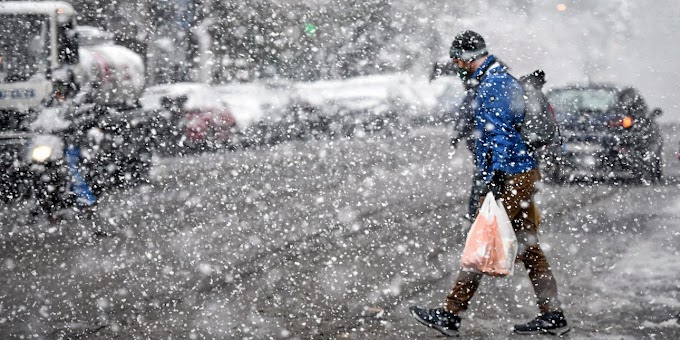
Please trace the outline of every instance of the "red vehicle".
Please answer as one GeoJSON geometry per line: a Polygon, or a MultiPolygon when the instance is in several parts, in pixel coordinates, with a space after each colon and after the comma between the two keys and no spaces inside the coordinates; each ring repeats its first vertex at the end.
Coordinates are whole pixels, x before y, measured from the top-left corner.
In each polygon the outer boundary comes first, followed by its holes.
{"type": "Polygon", "coordinates": [[[146,89],[144,94],[140,100],[145,110],[155,116],[155,123],[159,150],[172,152],[192,150],[207,150],[231,147],[233,134],[236,126],[236,121],[229,107],[209,85],[197,83],[176,83],[153,86],[146,89]]]}
{"type": "Polygon", "coordinates": [[[216,148],[229,147],[236,123],[230,111],[226,108],[214,107],[210,108],[191,109],[185,112],[186,122],[186,135],[189,145],[194,145],[199,146],[204,145],[211,148],[216,148]]]}

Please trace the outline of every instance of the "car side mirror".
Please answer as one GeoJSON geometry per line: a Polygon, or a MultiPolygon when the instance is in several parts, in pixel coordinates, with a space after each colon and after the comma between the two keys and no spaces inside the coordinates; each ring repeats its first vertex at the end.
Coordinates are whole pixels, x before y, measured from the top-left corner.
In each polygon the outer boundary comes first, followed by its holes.
{"type": "Polygon", "coordinates": [[[651,115],[652,117],[657,118],[655,117],[660,117],[663,113],[662,109],[658,108],[656,108],[652,110],[651,115]]]}

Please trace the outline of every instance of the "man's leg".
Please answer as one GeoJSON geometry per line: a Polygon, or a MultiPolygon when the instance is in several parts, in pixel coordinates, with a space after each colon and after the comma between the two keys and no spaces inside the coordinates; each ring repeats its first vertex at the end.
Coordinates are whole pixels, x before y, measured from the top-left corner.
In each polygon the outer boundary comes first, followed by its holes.
{"type": "MultiPolygon", "coordinates": [[[[456,314],[466,310],[480,283],[483,275],[475,272],[465,271],[461,269],[458,274],[456,281],[452,290],[446,297],[445,307],[449,311],[456,314]]],[[[468,212],[467,216],[473,223],[480,209],[485,193],[485,187],[482,179],[479,175],[475,174],[472,179],[472,184],[469,201],[468,212]]]]}
{"type": "Polygon", "coordinates": [[[535,191],[535,184],[540,178],[540,172],[536,169],[517,175],[507,176],[503,196],[503,203],[512,222],[518,241],[518,259],[523,262],[533,286],[541,314],[553,311],[560,311],[560,303],[558,299],[557,285],[546,257],[540,247],[538,239],[538,228],[540,220],[538,210],[535,205],[533,198],[535,191]]]}
{"type": "Polygon", "coordinates": [[[525,323],[516,324],[513,328],[514,333],[530,335],[537,334],[550,334],[560,336],[570,331],[570,327],[561,309],[560,301],[558,299],[558,294],[556,281],[551,271],[547,260],[539,245],[536,228],[529,225],[524,224],[525,228],[516,233],[519,245],[518,254],[518,258],[523,262],[533,286],[540,314],[535,318],[525,323]]]}
{"type": "MultiPolygon", "coordinates": [[[[461,270],[458,275],[455,286],[446,299],[445,306],[431,309],[412,306],[409,311],[414,318],[421,323],[429,327],[437,330],[443,334],[449,336],[457,335],[461,320],[459,313],[467,309],[468,305],[479,285],[483,275],[479,273],[469,272],[461,270]]],[[[474,176],[469,205],[468,215],[466,216],[470,219],[474,219],[479,208],[480,195],[483,188],[478,180],[477,176],[474,176]]]]}
{"type": "Polygon", "coordinates": [[[537,300],[537,304],[541,313],[544,314],[550,312],[561,311],[556,281],[549,265],[548,261],[541,248],[538,242],[538,238],[535,232],[526,230],[527,231],[516,232],[519,244],[518,255],[518,259],[523,262],[525,268],[532,283],[537,300]]]}
{"type": "Polygon", "coordinates": [[[470,300],[471,300],[480,284],[483,276],[481,273],[460,270],[457,277],[456,282],[450,293],[446,297],[445,305],[447,310],[452,313],[457,314],[464,311],[468,308],[470,300]]]}
{"type": "Polygon", "coordinates": [[[80,172],[78,166],[80,155],[80,148],[73,145],[68,145],[65,151],[65,158],[71,174],[72,180],[72,186],[71,190],[75,193],[77,203],[83,206],[92,206],[96,204],[96,197],[91,188],[85,180],[83,176],[80,172]]]}
{"type": "Polygon", "coordinates": [[[452,292],[447,297],[446,306],[437,308],[422,308],[415,306],[410,307],[409,312],[417,321],[426,326],[437,330],[443,334],[449,336],[457,336],[461,320],[459,313],[466,309],[469,301],[478,287],[481,279],[481,274],[462,271],[462,269],[459,273],[456,284],[452,292]]]}

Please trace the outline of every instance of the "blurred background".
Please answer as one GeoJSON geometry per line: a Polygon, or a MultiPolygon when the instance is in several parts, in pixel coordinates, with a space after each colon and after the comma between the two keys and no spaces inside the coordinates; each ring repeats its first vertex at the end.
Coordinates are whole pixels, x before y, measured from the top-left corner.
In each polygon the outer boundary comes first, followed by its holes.
{"type": "Polygon", "coordinates": [[[493,52],[512,66],[515,73],[522,74],[537,68],[545,68],[550,84],[591,80],[620,83],[639,87],[652,106],[662,106],[668,113],[661,120],[679,119],[671,113],[677,108],[676,89],[680,82],[680,69],[673,60],[679,47],[671,42],[677,41],[679,5],[672,0],[650,1],[542,1],[516,0],[467,2],[394,0],[318,0],[300,1],[254,0],[244,1],[182,0],[131,0],[107,1],[73,0],[72,4],[80,13],[80,25],[92,25],[115,33],[116,41],[146,56],[148,85],[189,80],[214,84],[249,81],[260,78],[281,78],[306,81],[405,71],[418,75],[428,73],[432,61],[444,59],[452,36],[464,29],[476,30],[484,36],[493,52]]]}

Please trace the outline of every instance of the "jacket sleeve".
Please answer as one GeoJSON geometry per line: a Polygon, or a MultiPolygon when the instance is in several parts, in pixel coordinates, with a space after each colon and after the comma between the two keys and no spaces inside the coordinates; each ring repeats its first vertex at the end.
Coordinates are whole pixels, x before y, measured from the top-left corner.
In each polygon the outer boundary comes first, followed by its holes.
{"type": "Polygon", "coordinates": [[[474,113],[472,108],[474,99],[474,92],[468,92],[459,105],[458,104],[456,119],[454,125],[454,135],[459,139],[468,139],[472,133],[474,129],[474,113]]]}

